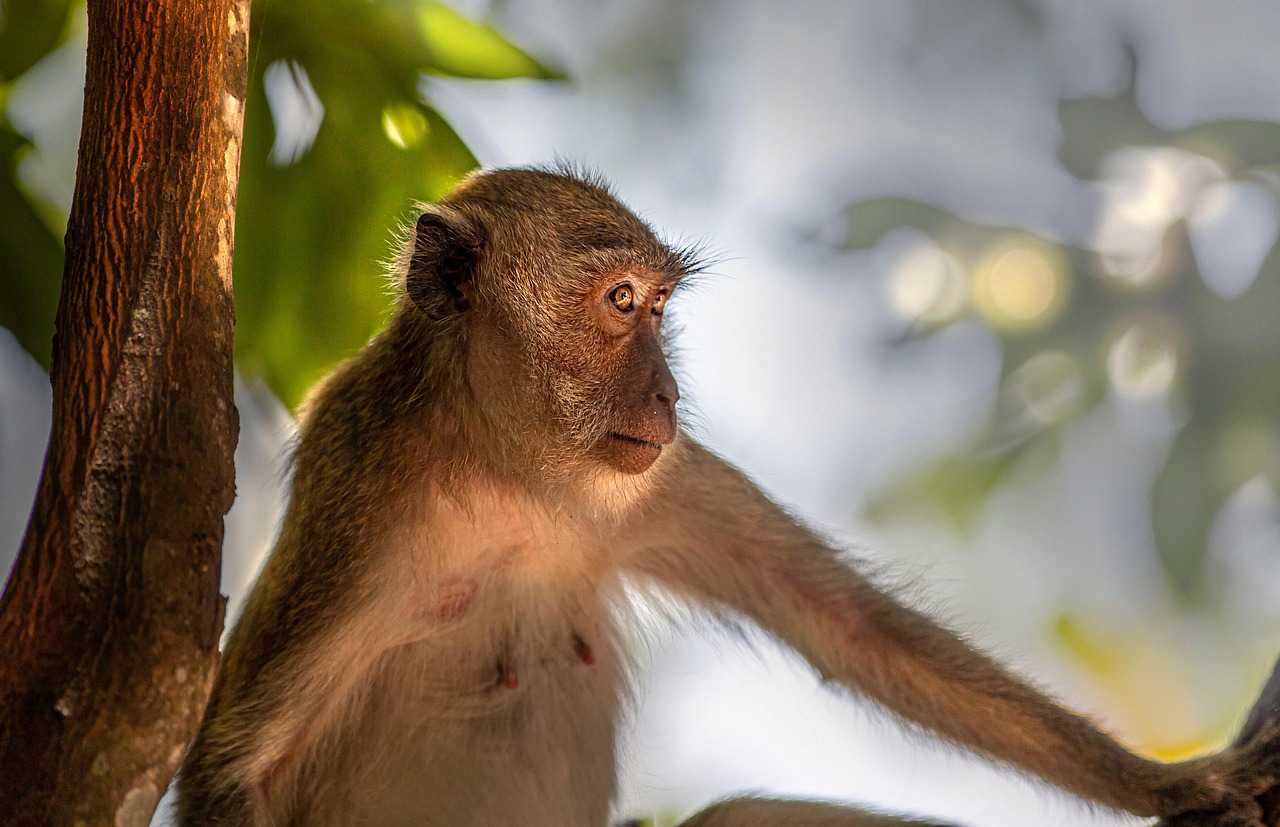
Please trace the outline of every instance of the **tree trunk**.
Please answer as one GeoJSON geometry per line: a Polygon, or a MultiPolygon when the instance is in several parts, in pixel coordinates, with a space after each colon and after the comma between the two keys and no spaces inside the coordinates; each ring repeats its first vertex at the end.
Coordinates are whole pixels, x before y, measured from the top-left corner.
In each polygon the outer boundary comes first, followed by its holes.
{"type": "MultiPolygon", "coordinates": [[[[1280,727],[1280,661],[1276,662],[1272,673],[1247,717],[1236,740],[1235,744],[1244,744],[1256,737],[1280,727]]],[[[1280,785],[1276,785],[1259,797],[1259,802],[1262,807],[1264,816],[1263,821],[1269,827],[1280,827],[1280,785]]]]}
{"type": "Polygon", "coordinates": [[[53,413],[51,438],[33,512],[0,608],[0,820],[9,825],[146,825],[204,710],[214,674],[224,603],[218,591],[223,519],[234,497],[233,452],[239,426],[233,402],[231,260],[248,48],[248,0],[90,0],[87,75],[82,133],[52,365],[53,413]]]}
{"type": "MultiPolygon", "coordinates": [[[[1233,744],[1238,747],[1247,744],[1259,737],[1267,737],[1274,745],[1277,740],[1275,733],[1280,724],[1280,661],[1277,661],[1269,678],[1247,716],[1233,744]]],[[[1262,810],[1262,822],[1269,827],[1280,827],[1280,784],[1276,784],[1256,798],[1262,810]]],[[[1185,817],[1176,820],[1179,825],[1187,825],[1196,823],[1185,817]]],[[[1159,820],[1153,827],[1170,827],[1169,820],[1159,820]]]]}

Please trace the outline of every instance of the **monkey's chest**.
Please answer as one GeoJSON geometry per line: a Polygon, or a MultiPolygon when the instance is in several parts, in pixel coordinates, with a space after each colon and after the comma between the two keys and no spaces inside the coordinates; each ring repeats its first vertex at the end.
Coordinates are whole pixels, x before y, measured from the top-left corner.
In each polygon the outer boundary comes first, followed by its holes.
{"type": "Polygon", "coordinates": [[[596,590],[559,588],[515,578],[481,582],[456,576],[428,593],[422,601],[428,622],[419,641],[390,651],[381,667],[382,681],[416,699],[416,705],[430,714],[458,718],[495,716],[514,720],[536,713],[531,705],[549,715],[561,696],[611,696],[617,694],[619,672],[613,619],[596,590]]]}
{"type": "Polygon", "coordinates": [[[421,640],[390,650],[382,659],[353,723],[351,747],[368,758],[360,763],[377,769],[358,787],[354,823],[435,825],[488,825],[500,823],[594,827],[605,823],[615,787],[614,768],[615,727],[620,705],[621,673],[610,615],[597,594],[585,589],[552,588],[533,582],[497,580],[442,590],[425,604],[440,620],[421,640]]]}

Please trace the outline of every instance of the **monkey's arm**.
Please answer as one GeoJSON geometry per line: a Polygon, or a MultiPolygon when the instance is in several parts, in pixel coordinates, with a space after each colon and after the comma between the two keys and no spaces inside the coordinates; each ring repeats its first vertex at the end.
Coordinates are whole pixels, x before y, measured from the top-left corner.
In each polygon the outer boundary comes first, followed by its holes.
{"type": "Polygon", "coordinates": [[[286,823],[291,790],[311,746],[341,721],[348,703],[381,654],[411,629],[410,616],[414,606],[406,589],[416,579],[385,564],[397,558],[386,528],[400,504],[378,493],[378,469],[393,479],[408,479],[407,472],[381,453],[357,450],[339,441],[364,431],[329,421],[351,405],[319,405],[300,443],[291,499],[281,533],[227,641],[222,663],[203,723],[183,765],[179,783],[179,825],[286,823]]]}
{"type": "Polygon", "coordinates": [[[905,606],[874,585],[828,545],[773,503],[740,473],[688,438],[676,445],[645,515],[648,545],[637,557],[636,567],[661,582],[748,615],[802,653],[827,680],[838,681],[946,739],[1036,775],[1079,796],[1138,815],[1170,815],[1195,810],[1219,810],[1244,815],[1244,820],[1220,823],[1252,824],[1253,796],[1271,784],[1277,759],[1262,759],[1263,750],[1247,748],[1178,764],[1160,764],[1132,754],[1081,716],[1069,712],[919,612],[905,606]]]}
{"type": "MultiPolygon", "coordinates": [[[[220,824],[253,825],[272,823],[280,817],[280,804],[310,745],[340,718],[345,703],[382,650],[377,609],[388,602],[375,597],[363,571],[319,566],[302,544],[319,540],[295,516],[286,526],[227,643],[218,679],[199,733],[190,750],[180,776],[178,810],[180,824],[220,824]]],[[[349,555],[357,556],[359,549],[347,548],[349,555]]]]}

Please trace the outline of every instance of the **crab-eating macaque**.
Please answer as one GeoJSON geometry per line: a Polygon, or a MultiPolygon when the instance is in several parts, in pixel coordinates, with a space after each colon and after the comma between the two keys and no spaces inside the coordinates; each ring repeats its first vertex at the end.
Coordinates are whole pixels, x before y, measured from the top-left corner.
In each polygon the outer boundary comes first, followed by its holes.
{"type": "MultiPolygon", "coordinates": [[[[212,700],[179,777],[177,814],[180,825],[536,827],[605,827],[614,815],[616,730],[627,687],[619,628],[632,583],[650,583],[716,615],[745,617],[797,650],[827,682],[843,685],[941,738],[1113,809],[1193,823],[1261,827],[1254,796],[1272,784],[1278,767],[1271,732],[1244,747],[1168,765],[1138,757],[874,583],[855,563],[773,502],[744,476],[679,429],[678,392],[665,355],[663,312],[681,280],[698,266],[691,253],[665,244],[597,180],[567,171],[501,170],[475,173],[417,219],[400,257],[398,308],[386,329],[318,386],[303,408],[287,513],[280,536],[228,640],[212,700]]],[[[690,819],[689,825],[879,825],[910,823],[828,804],[739,797],[713,806],[690,819]]]]}

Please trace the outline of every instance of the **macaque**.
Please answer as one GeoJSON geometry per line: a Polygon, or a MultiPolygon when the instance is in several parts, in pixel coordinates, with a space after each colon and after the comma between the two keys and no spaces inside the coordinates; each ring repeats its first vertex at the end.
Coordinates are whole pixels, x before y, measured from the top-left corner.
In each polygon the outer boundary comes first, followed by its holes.
{"type": "MultiPolygon", "coordinates": [[[[843,685],[937,736],[1111,809],[1188,824],[1262,826],[1255,797],[1273,784],[1279,763],[1272,733],[1212,756],[1167,765],[1139,757],[878,586],[849,559],[770,500],[747,478],[681,430],[677,417],[679,390],[665,357],[664,310],[683,278],[699,267],[691,253],[665,244],[598,181],[572,172],[524,169],[477,172],[422,214],[406,237],[398,265],[398,308],[386,329],[315,388],[302,412],[288,508],[280,536],[227,642],[212,700],[179,776],[177,815],[182,826],[607,827],[616,790],[615,747],[628,670],[619,632],[631,583],[650,583],[714,614],[745,617],[797,650],[826,681],[843,685]]],[[[817,802],[738,798],[714,804],[686,825],[849,827],[913,822],[817,802]]]]}

